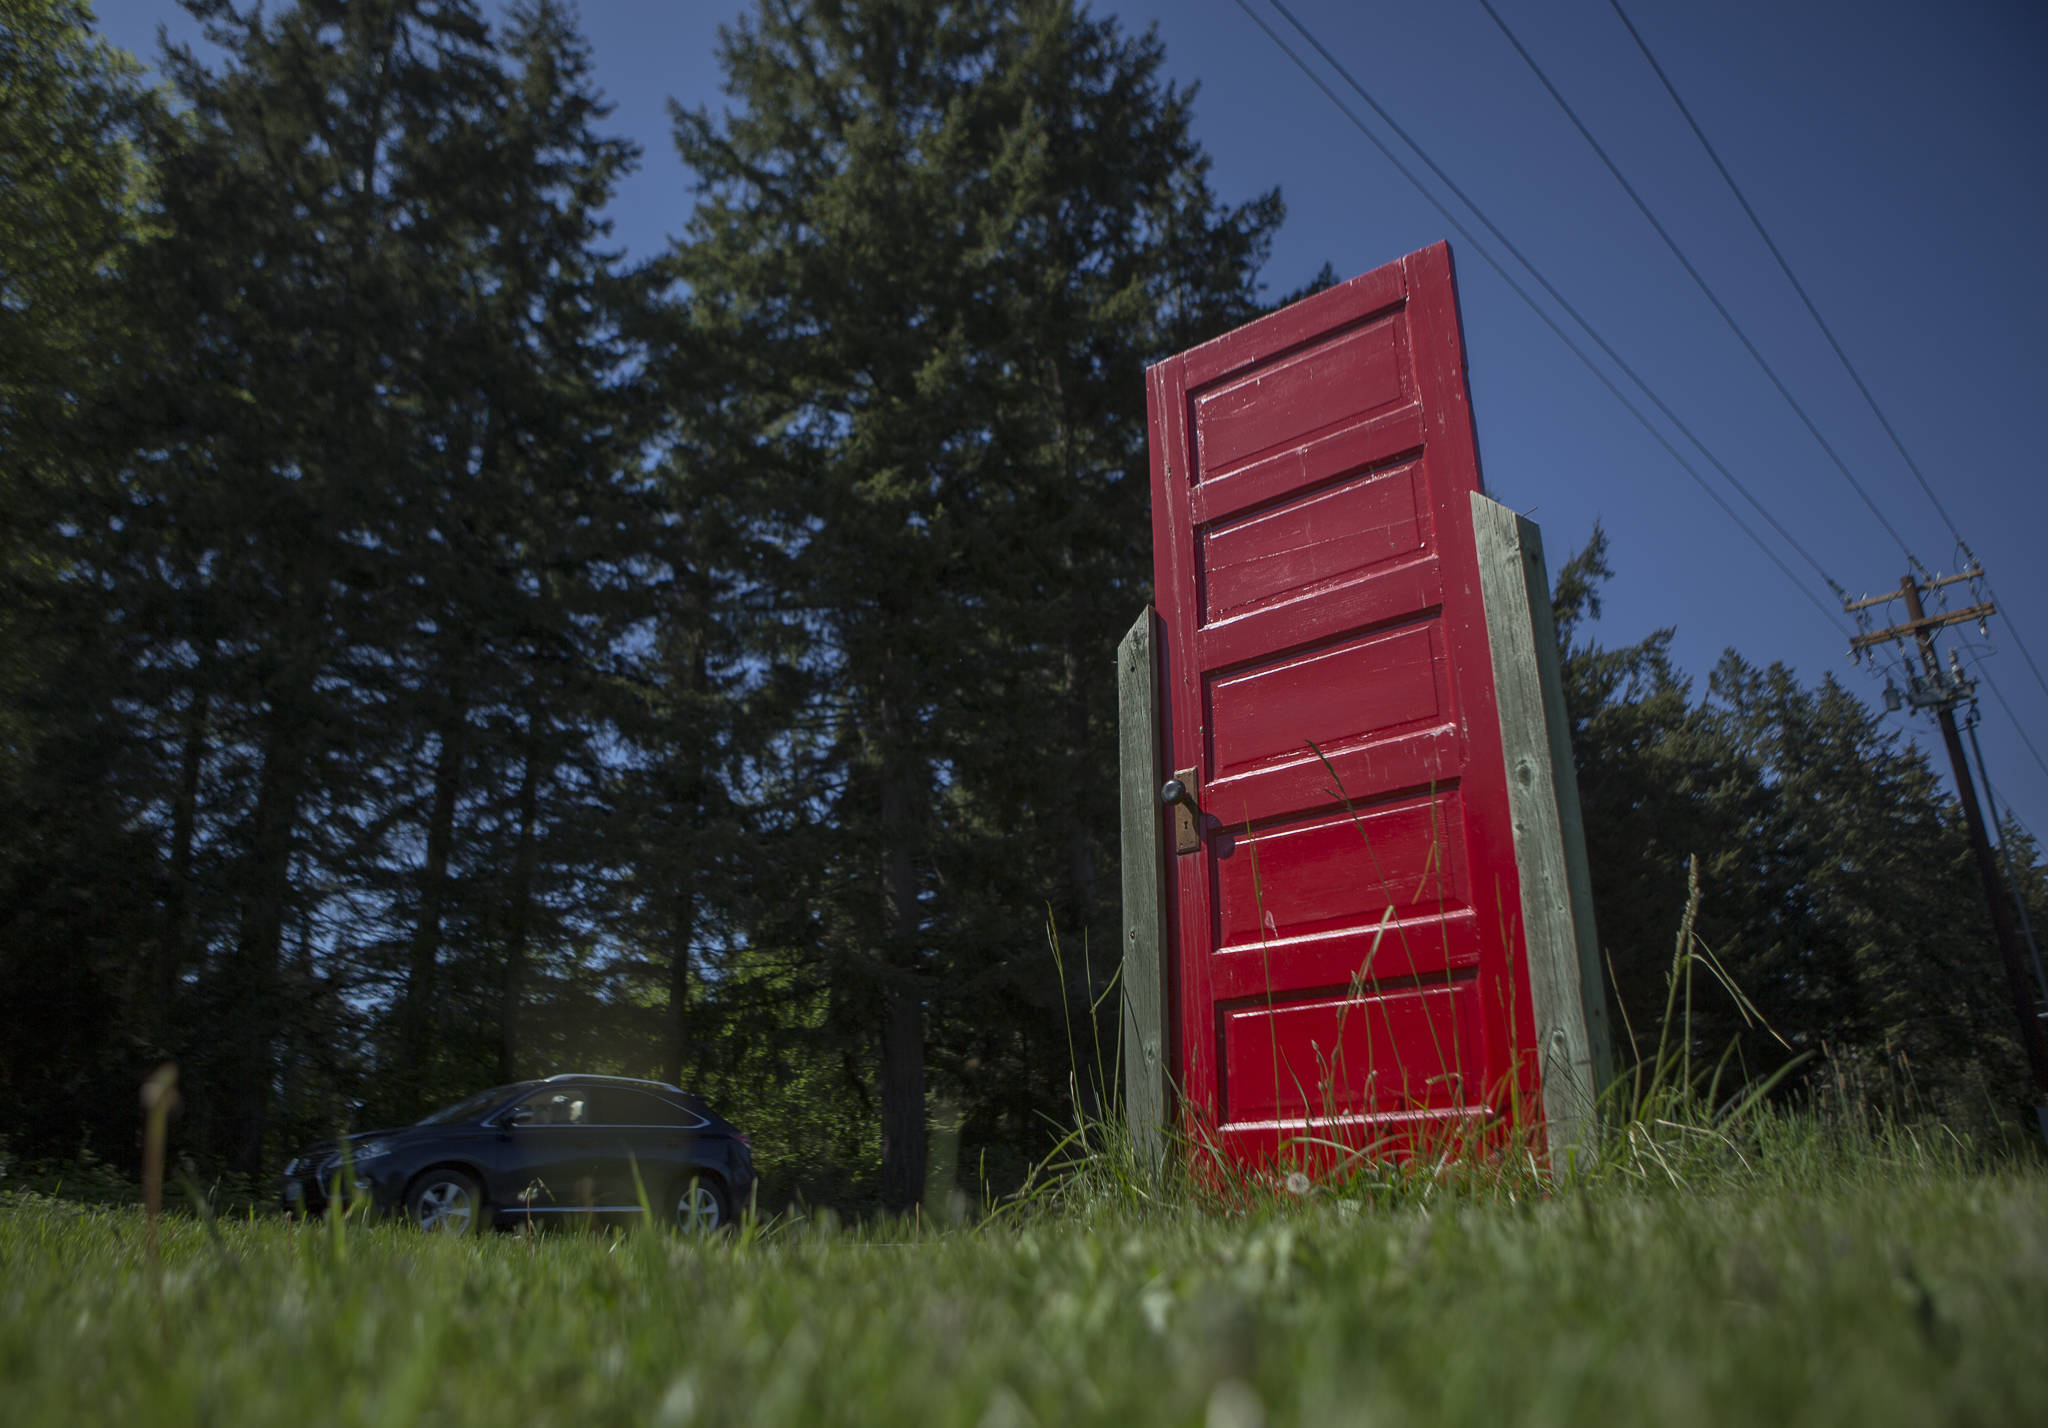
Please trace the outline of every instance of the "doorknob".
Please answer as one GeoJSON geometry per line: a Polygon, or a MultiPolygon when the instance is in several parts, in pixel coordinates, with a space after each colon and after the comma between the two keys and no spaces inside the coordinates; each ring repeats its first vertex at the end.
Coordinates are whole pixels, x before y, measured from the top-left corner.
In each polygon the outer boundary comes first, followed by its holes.
{"type": "Polygon", "coordinates": [[[1160,793],[1162,803],[1174,810],[1175,851],[1178,855],[1199,852],[1201,810],[1193,791],[1196,781],[1197,769],[1189,768],[1176,771],[1175,775],[1163,784],[1160,793]]]}

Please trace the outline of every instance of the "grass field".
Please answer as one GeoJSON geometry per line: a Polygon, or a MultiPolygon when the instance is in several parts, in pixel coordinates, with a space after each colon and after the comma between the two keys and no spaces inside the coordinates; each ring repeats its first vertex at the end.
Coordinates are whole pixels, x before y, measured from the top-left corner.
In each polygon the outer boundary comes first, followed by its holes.
{"type": "Polygon", "coordinates": [[[836,1227],[793,1217],[708,1245],[650,1233],[429,1240],[398,1227],[165,1217],[157,1272],[142,1214],[20,1194],[0,1199],[0,1424],[960,1424],[1557,1423],[2048,1424],[2048,1178],[2036,1163],[1983,1167],[1896,1137],[1879,1140],[1781,1124],[1775,1136],[1651,1175],[1612,1174],[1553,1192],[1503,1178],[1455,1187],[1423,1180],[1208,1204],[1087,1164],[1049,1195],[970,1228],[836,1227]]]}

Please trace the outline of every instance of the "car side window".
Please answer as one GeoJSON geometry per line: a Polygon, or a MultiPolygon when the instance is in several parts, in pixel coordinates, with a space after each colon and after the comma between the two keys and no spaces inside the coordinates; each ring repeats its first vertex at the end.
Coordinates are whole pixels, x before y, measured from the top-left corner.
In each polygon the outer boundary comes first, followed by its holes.
{"type": "Polygon", "coordinates": [[[703,1124],[703,1119],[658,1097],[634,1090],[617,1087],[590,1087],[592,1123],[615,1126],[654,1126],[688,1128],[703,1124]]]}
{"type": "Polygon", "coordinates": [[[521,1103],[521,1108],[531,1112],[531,1118],[525,1123],[531,1126],[553,1126],[595,1124],[587,1090],[583,1088],[545,1089],[531,1096],[521,1103]]]}

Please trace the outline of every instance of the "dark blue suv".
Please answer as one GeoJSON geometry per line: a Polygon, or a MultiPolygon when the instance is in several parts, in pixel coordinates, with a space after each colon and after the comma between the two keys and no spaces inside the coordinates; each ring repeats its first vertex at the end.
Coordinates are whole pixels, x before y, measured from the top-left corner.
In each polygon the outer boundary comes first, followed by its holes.
{"type": "Polygon", "coordinates": [[[748,1200],[755,1182],[749,1140],[695,1096],[667,1083],[594,1075],[560,1075],[487,1090],[401,1129],[363,1133],[312,1147],[288,1164],[283,1174],[282,1203],[292,1213],[322,1213],[336,1187],[350,1181],[384,1213],[401,1213],[430,1232],[464,1234],[489,1226],[538,1225],[575,1217],[638,1217],[643,1201],[668,1222],[690,1233],[722,1229],[748,1200]]]}

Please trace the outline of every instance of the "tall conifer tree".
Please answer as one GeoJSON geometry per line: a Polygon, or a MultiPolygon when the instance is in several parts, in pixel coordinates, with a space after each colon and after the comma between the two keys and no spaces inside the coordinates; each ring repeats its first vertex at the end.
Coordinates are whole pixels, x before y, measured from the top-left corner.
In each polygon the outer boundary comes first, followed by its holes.
{"type": "Polygon", "coordinates": [[[1142,363],[1251,314],[1255,270],[1281,212],[1275,194],[1235,210],[1216,203],[1189,128],[1189,95],[1160,81],[1161,47],[1061,0],[824,0],[762,5],[723,37],[732,113],[678,112],[677,147],[700,183],[698,209],[673,258],[698,332],[716,345],[724,419],[744,432],[743,478],[781,546],[784,610],[810,640],[803,664],[814,680],[808,795],[818,833],[789,874],[811,890],[808,937],[832,963],[840,1008],[870,1030],[878,1058],[885,1204],[904,1210],[924,1191],[928,1037],[935,1022],[960,1019],[964,991],[1036,988],[974,1009],[1062,1049],[1053,971],[1033,909],[1049,897],[1080,942],[1110,829],[1110,653],[1147,589],[1142,363]]]}
{"type": "MultiPolygon", "coordinates": [[[[199,977],[217,1033],[197,1088],[232,1088],[233,1104],[209,1106],[241,1168],[260,1163],[280,1054],[315,1033],[293,1011],[322,990],[309,959],[343,957],[358,1004],[382,991],[391,1014],[369,1100],[386,1114],[414,1113],[439,1096],[436,1067],[473,1078],[436,1009],[471,1001],[487,1026],[519,977],[472,954],[454,986],[439,975],[455,927],[511,964],[532,934],[536,829],[554,769],[592,732],[588,709],[563,707],[596,687],[578,676],[629,617],[608,593],[636,535],[630,424],[614,388],[625,356],[618,328],[635,290],[612,275],[597,214],[633,150],[598,134],[586,56],[557,4],[517,5],[501,38],[471,0],[307,0],[279,11],[192,0],[225,63],[173,50],[166,67],[188,107],[157,131],[164,234],[148,258],[183,350],[159,376],[159,426],[143,444],[143,473],[166,592],[158,661],[185,673],[200,721],[225,908],[219,939],[199,977]],[[505,820],[515,821],[515,915],[482,917],[464,876],[481,868],[469,845],[505,820]]],[[[501,1037],[485,1037],[470,1060],[496,1063],[501,1037]]]]}
{"type": "Polygon", "coordinates": [[[133,60],[92,34],[89,8],[78,0],[0,0],[0,988],[0,1099],[17,1108],[19,1142],[33,1149],[80,1144],[80,1128],[133,1114],[128,1085],[161,1030],[146,995],[164,955],[164,929],[155,919],[150,836],[138,821],[156,771],[149,746],[122,712],[140,683],[105,608],[104,580],[111,547],[119,543],[121,435],[111,418],[122,370],[150,358],[140,296],[127,278],[147,206],[148,175],[134,141],[151,104],[133,60]]]}

